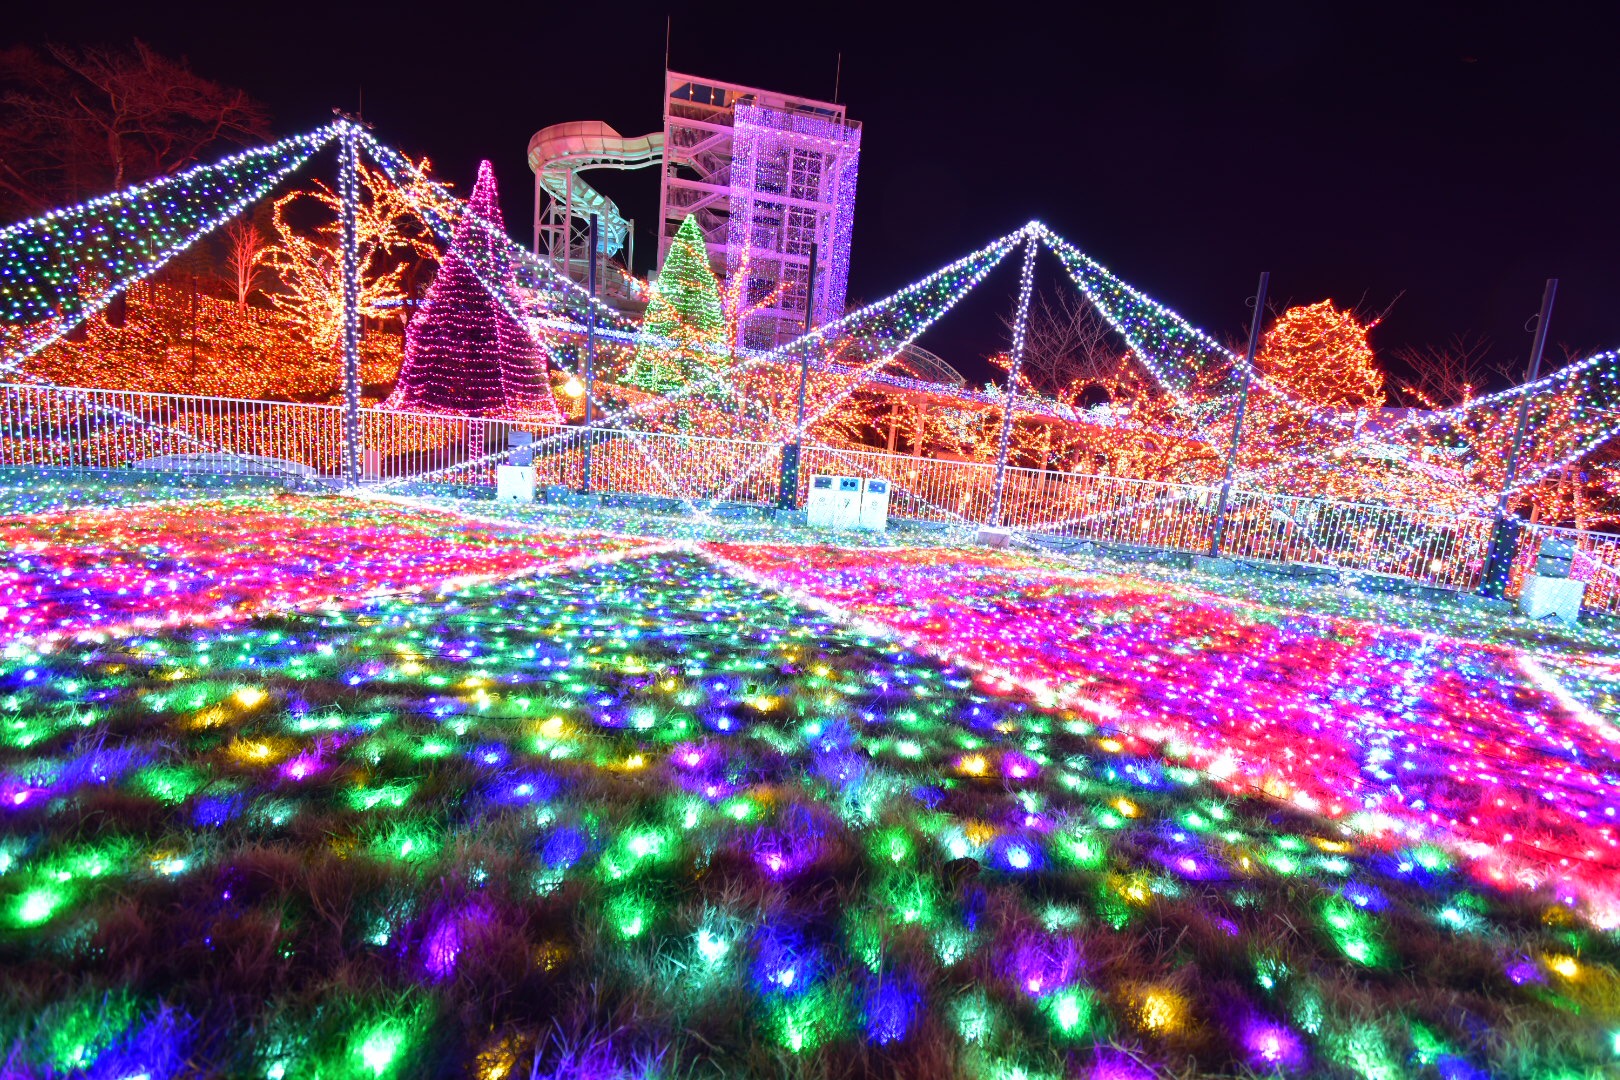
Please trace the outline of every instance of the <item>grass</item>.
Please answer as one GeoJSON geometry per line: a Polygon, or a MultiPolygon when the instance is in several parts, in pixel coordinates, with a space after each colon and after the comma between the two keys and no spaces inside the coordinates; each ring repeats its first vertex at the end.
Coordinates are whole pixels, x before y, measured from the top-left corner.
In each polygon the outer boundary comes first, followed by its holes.
{"type": "Polygon", "coordinates": [[[1620,941],[1549,890],[1492,886],[1442,845],[1370,833],[1216,781],[1120,725],[902,646],[744,581],[696,554],[658,554],[522,580],[362,599],[336,607],[7,650],[0,676],[0,1035],[10,1075],[318,1077],[977,1076],[991,1078],[1253,1075],[1582,1077],[1613,1070],[1620,1019],[1620,941]]]}

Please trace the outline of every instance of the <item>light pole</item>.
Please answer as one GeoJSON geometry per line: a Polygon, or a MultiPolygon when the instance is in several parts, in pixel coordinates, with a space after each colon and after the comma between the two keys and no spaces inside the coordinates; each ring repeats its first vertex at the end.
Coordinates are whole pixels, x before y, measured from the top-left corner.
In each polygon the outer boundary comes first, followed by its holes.
{"type": "MultiPolygon", "coordinates": [[[[1503,483],[1482,570],[1480,594],[1490,599],[1499,600],[1505,599],[1517,550],[1519,531],[1518,520],[1509,514],[1509,505],[1516,475],[1520,451],[1527,424],[1530,392],[1528,385],[1521,398],[1513,439],[1509,446],[1503,483]]],[[[1538,379],[1558,282],[1555,277],[1546,280],[1541,308],[1537,320],[1526,384],[1535,384],[1538,379]]]]}
{"type": "Polygon", "coordinates": [[[339,192],[341,203],[341,244],[342,340],[344,387],[344,473],[348,486],[359,486],[362,474],[359,421],[360,387],[360,281],[358,223],[359,186],[358,166],[359,126],[355,120],[338,111],[340,119],[339,168],[339,192]]]}
{"type": "Polygon", "coordinates": [[[1232,439],[1218,502],[1210,552],[1212,558],[1219,558],[1224,533],[1230,495],[1241,438],[1241,432],[1249,396],[1269,281],[1269,272],[1261,272],[1245,356],[1243,379],[1235,414],[1232,439]]]}
{"type": "Polygon", "coordinates": [[[596,310],[599,216],[593,213],[590,218],[587,282],[590,298],[588,324],[587,349],[584,367],[584,412],[583,417],[585,442],[582,467],[581,494],[589,494],[592,482],[592,459],[594,440],[592,403],[594,388],[594,360],[597,314],[596,310]]]}
{"type": "MultiPolygon", "coordinates": [[[[805,422],[806,398],[810,345],[801,346],[801,361],[797,397],[796,423],[793,442],[783,446],[778,503],[779,509],[792,511],[796,508],[799,471],[805,422]]],[[[807,335],[814,327],[815,278],[818,247],[814,242],[810,246],[807,278],[806,310],[803,330],[807,335]]]]}
{"type": "Polygon", "coordinates": [[[1005,477],[1009,453],[1014,411],[1014,401],[1025,348],[1029,307],[1031,303],[1034,278],[1034,267],[1037,243],[1033,225],[1025,229],[1025,249],[1020,278],[1020,288],[1014,325],[1009,371],[1004,403],[1004,416],[1000,434],[997,463],[994,476],[992,509],[989,523],[992,528],[1000,528],[1002,518],[1005,477]]]}

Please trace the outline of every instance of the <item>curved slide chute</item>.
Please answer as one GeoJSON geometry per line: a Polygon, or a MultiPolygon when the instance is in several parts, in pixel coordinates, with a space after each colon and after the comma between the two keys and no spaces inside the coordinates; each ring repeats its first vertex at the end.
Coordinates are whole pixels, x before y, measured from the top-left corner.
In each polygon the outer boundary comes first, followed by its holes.
{"type": "Polygon", "coordinates": [[[576,174],[589,169],[633,170],[656,165],[663,161],[664,137],[662,131],[627,139],[606,123],[595,120],[554,124],[538,131],[530,140],[526,158],[540,188],[551,198],[557,223],[566,228],[568,218],[587,220],[594,214],[600,218],[602,251],[607,256],[617,255],[624,245],[631,226],[611,199],[600,193],[576,174]]]}

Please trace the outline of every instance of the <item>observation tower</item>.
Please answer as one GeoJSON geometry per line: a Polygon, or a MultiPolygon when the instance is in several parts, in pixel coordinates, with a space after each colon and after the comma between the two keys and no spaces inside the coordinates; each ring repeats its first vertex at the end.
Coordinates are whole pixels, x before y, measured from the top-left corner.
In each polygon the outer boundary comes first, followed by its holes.
{"type": "Polygon", "coordinates": [[[657,264],[659,268],[684,218],[693,214],[705,240],[714,271],[729,286],[741,274],[743,302],[752,310],[740,330],[743,345],[768,348],[801,334],[809,312],[816,326],[842,316],[846,298],[861,129],[843,105],[665,71],[662,131],[627,138],[603,122],[576,122],[543,128],[530,140],[528,158],[536,177],[534,247],[575,280],[584,280],[590,215],[600,218],[598,290],[609,303],[633,310],[645,302],[645,288],[632,274],[634,222],[623,217],[617,206],[578,175],[589,170],[660,167],[657,264]],[[809,296],[812,251],[815,259],[814,296],[809,296]]]}

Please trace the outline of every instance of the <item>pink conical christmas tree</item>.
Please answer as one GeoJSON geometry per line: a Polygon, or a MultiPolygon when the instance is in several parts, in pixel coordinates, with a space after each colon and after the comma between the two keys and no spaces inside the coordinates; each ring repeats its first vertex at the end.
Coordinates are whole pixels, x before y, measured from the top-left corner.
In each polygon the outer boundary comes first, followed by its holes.
{"type": "Polygon", "coordinates": [[[514,299],[513,274],[502,242],[504,234],[491,163],[483,160],[469,202],[422,308],[407,327],[404,359],[396,388],[386,405],[394,409],[515,418],[545,422],[562,422],[551,391],[545,361],[529,334],[483,284],[500,287],[508,304],[514,299]]]}

